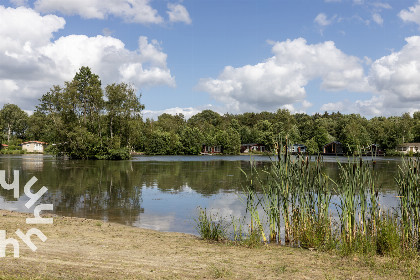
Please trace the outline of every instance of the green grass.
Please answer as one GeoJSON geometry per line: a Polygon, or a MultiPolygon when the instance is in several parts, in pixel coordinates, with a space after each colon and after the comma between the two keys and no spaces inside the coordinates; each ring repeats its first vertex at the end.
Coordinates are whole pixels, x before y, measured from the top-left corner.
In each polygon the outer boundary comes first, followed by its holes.
{"type": "Polygon", "coordinates": [[[219,215],[214,215],[208,214],[206,209],[199,208],[199,212],[197,220],[195,218],[196,225],[196,229],[199,234],[203,239],[207,240],[216,241],[220,241],[226,239],[227,235],[227,229],[229,225],[223,218],[218,216],[219,215]]]}

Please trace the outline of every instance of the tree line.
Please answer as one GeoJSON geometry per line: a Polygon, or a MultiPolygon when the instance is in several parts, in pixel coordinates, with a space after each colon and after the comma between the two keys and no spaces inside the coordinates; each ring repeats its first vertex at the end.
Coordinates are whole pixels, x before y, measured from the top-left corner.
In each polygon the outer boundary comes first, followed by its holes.
{"type": "Polygon", "coordinates": [[[289,143],[297,143],[306,145],[309,153],[315,154],[322,151],[322,147],[329,142],[338,141],[342,143],[345,152],[350,154],[361,147],[376,144],[389,153],[394,151],[397,145],[406,142],[420,142],[420,110],[412,115],[405,113],[400,116],[366,118],[358,114],[329,113],[309,115],[302,113],[291,114],[287,109],[280,109],[275,112],[269,112],[234,114],[220,114],[210,110],[205,110],[193,116],[187,120],[182,114],[172,115],[164,113],[155,120],[149,119],[143,120],[141,113],[144,107],[132,86],[125,83],[111,84],[103,88],[99,76],[95,74],[87,67],[82,67],[71,81],[65,82],[64,86],[55,85],[41,97],[34,113],[29,116],[15,104],[6,104],[0,111],[1,138],[3,143],[17,145],[23,141],[36,140],[49,143],[51,152],[77,159],[127,159],[132,151],[142,152],[152,155],[193,155],[202,153],[203,145],[212,146],[219,146],[223,154],[239,154],[241,143],[257,143],[265,146],[267,150],[273,150],[275,141],[288,137],[289,143]]]}

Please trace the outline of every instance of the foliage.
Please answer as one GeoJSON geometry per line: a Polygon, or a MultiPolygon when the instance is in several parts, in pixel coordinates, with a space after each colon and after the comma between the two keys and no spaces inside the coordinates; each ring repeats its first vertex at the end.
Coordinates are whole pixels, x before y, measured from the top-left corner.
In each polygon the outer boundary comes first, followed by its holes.
{"type": "Polygon", "coordinates": [[[199,129],[194,127],[194,128],[188,127],[190,126],[185,126],[180,132],[179,137],[180,135],[180,141],[182,152],[183,154],[188,155],[196,155],[200,154],[202,146],[204,142],[204,138],[203,135],[199,129]]]}
{"type": "Polygon", "coordinates": [[[207,214],[207,211],[200,208],[199,210],[199,214],[197,219],[195,219],[196,225],[196,229],[200,236],[202,238],[206,240],[218,241],[226,239],[226,231],[228,224],[221,217],[215,216],[210,215],[212,214],[207,214]]]}
{"type": "Polygon", "coordinates": [[[403,159],[399,174],[396,179],[399,187],[399,210],[392,213],[380,208],[377,185],[378,179],[375,172],[375,162],[363,160],[357,157],[349,158],[347,163],[339,163],[339,178],[334,180],[325,174],[321,156],[312,161],[305,157],[292,158],[286,153],[280,153],[277,160],[271,161],[271,166],[261,171],[253,167],[249,173],[244,173],[248,182],[244,187],[244,195],[241,199],[246,207],[248,217],[244,219],[250,229],[248,237],[242,237],[243,224],[232,223],[235,240],[253,240],[254,243],[269,242],[325,251],[336,250],[345,255],[356,253],[369,256],[376,255],[383,255],[395,257],[417,255],[420,251],[419,189],[420,163],[418,159],[403,159]],[[238,239],[238,228],[241,235],[238,239]]]}
{"type": "Polygon", "coordinates": [[[216,145],[220,145],[222,149],[222,153],[227,154],[238,154],[240,150],[240,146],[241,144],[240,140],[240,136],[238,132],[231,128],[230,129],[224,130],[220,130],[217,132],[215,137],[216,141],[216,145]]]}
{"type": "Polygon", "coordinates": [[[141,111],[144,107],[140,103],[133,88],[125,83],[108,85],[105,89],[105,101],[100,79],[96,74],[92,73],[89,67],[82,67],[70,82],[66,82],[64,87],[55,86],[47,93],[43,95],[30,123],[38,125],[31,128],[29,135],[40,138],[56,144],[55,152],[76,159],[127,159],[138,135],[135,130],[139,127],[134,122],[141,122],[141,111]]]}
{"type": "Polygon", "coordinates": [[[287,134],[290,144],[305,144],[309,154],[317,154],[323,151],[323,146],[333,141],[342,142],[346,154],[351,155],[363,151],[372,144],[376,144],[388,155],[397,155],[395,148],[405,142],[420,142],[420,110],[411,115],[407,113],[398,116],[365,118],[357,114],[344,115],[339,112],[309,115],[302,113],[291,114],[287,109],[280,109],[275,112],[249,112],[241,114],[220,114],[211,110],[204,110],[187,119],[181,114],[174,115],[163,113],[156,120],[148,119],[144,121],[140,115],[145,106],[141,104],[134,88],[125,83],[107,85],[103,90],[99,76],[93,73],[89,67],[81,67],[73,79],[62,86],[55,85],[40,98],[36,111],[30,117],[16,105],[6,104],[0,112],[0,123],[3,132],[0,136],[3,141],[12,142],[18,140],[35,140],[57,144],[55,149],[58,154],[64,154],[74,158],[107,158],[106,153],[123,148],[151,154],[173,154],[196,155],[202,152],[203,145],[212,146],[221,146],[223,154],[237,154],[240,150],[240,144],[249,144],[253,143],[265,146],[265,151],[274,152],[274,143],[277,138],[285,139],[287,134]]]}
{"type": "Polygon", "coordinates": [[[22,138],[27,127],[28,115],[15,104],[5,104],[0,111],[0,117],[2,122],[2,128],[3,132],[7,134],[7,142],[10,143],[12,137],[22,138]]]}

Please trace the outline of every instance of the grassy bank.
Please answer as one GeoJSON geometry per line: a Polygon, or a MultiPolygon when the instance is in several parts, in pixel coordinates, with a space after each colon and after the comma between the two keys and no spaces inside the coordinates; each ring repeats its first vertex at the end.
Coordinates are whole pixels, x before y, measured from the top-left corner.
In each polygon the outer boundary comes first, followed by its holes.
{"type": "MultiPolygon", "coordinates": [[[[362,258],[344,258],[337,255],[281,246],[261,246],[254,248],[232,245],[228,243],[210,243],[191,235],[176,233],[166,233],[80,218],[54,217],[54,224],[37,226],[48,238],[44,244],[32,236],[33,241],[38,247],[36,253],[21,245],[20,258],[13,258],[10,247],[7,251],[7,257],[0,259],[0,279],[205,279],[376,279],[418,279],[420,272],[418,260],[395,261],[395,259],[386,257],[362,258]]],[[[10,234],[19,228],[24,232],[30,228],[25,223],[25,218],[30,215],[13,212],[0,211],[1,220],[0,228],[6,230],[9,237],[15,237],[10,234]]]]}

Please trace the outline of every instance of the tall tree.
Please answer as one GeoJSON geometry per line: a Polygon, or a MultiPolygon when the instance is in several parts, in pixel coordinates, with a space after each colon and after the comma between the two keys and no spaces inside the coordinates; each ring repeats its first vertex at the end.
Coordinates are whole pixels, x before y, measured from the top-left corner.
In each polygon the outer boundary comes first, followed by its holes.
{"type": "Polygon", "coordinates": [[[0,115],[2,122],[3,126],[3,130],[7,135],[7,142],[10,143],[11,138],[14,134],[19,137],[23,137],[27,126],[28,117],[27,113],[20,109],[17,105],[13,104],[5,104],[0,111],[0,115]]]}
{"type": "Polygon", "coordinates": [[[79,70],[75,75],[72,81],[76,89],[76,96],[78,103],[77,113],[82,116],[84,124],[91,128],[95,129],[95,122],[98,121],[99,115],[103,107],[103,94],[101,86],[101,82],[98,75],[94,74],[89,67],[82,66],[79,70]]]}
{"type": "Polygon", "coordinates": [[[125,83],[114,84],[108,85],[105,90],[105,95],[107,99],[105,106],[107,115],[110,139],[114,137],[114,133],[116,132],[120,135],[124,135],[123,145],[130,145],[130,140],[134,131],[135,126],[130,122],[134,120],[141,121],[141,112],[144,108],[144,105],[140,104],[139,97],[136,96],[134,88],[125,83]]]}

